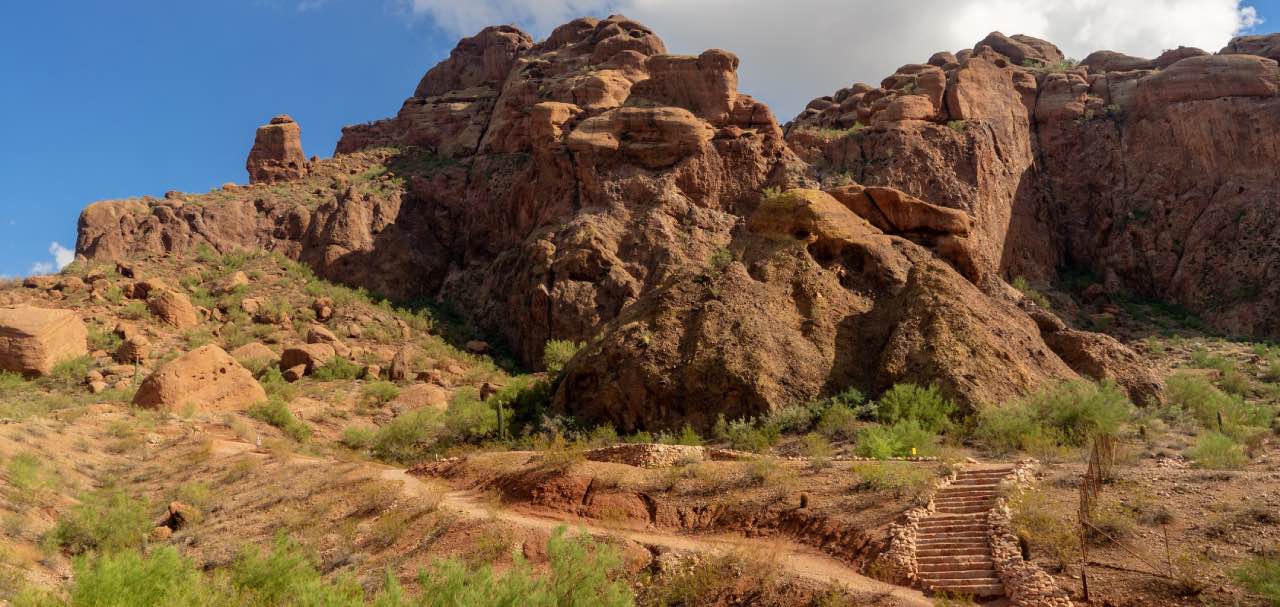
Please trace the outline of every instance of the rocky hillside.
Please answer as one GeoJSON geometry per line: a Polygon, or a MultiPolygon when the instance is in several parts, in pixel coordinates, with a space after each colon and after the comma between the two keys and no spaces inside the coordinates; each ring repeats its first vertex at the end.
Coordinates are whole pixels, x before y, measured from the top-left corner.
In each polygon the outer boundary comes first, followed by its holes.
{"type": "Polygon", "coordinates": [[[1265,55],[1268,41],[1238,40],[1218,56],[1183,48],[1151,61],[1098,52],[1076,67],[1047,41],[993,34],[972,49],[903,68],[877,88],[861,84],[816,101],[784,131],[764,105],[737,90],[737,57],[719,49],[692,56],[669,55],[657,35],[639,23],[617,17],[573,20],[539,43],[513,27],[491,27],[459,43],[448,59],[429,70],[396,117],[345,129],[334,159],[304,161],[293,120],[280,116],[261,130],[248,164],[253,184],[200,195],[96,203],[81,215],[78,253],[102,261],[139,253],[176,253],[202,244],[220,252],[263,247],[307,263],[317,274],[394,297],[441,300],[461,311],[467,321],[506,342],[519,361],[537,367],[548,339],[590,342],[568,367],[555,395],[558,407],[587,421],[608,421],[626,430],[753,415],[854,387],[873,394],[900,383],[935,384],[968,407],[997,403],[1058,380],[1086,377],[1115,380],[1139,403],[1161,400],[1161,382],[1128,347],[1109,337],[1071,327],[1090,312],[1061,319],[1004,282],[1023,277],[1046,284],[1065,273],[1087,278],[1086,301],[1102,307],[1122,298],[1148,297],[1219,311],[1210,322],[1224,331],[1274,336],[1276,224],[1269,205],[1273,97],[1280,88],[1280,67],[1265,55]]]}
{"type": "Polygon", "coordinates": [[[788,141],[814,167],[811,176],[826,183],[855,182],[893,186],[942,206],[963,210],[974,219],[979,264],[985,272],[1049,281],[1062,274],[1087,274],[1094,285],[1089,299],[1139,297],[1178,303],[1197,313],[1213,312],[1210,324],[1224,333],[1273,339],[1280,335],[1275,268],[1280,267],[1280,224],[1276,220],[1277,186],[1274,177],[1280,74],[1276,35],[1238,38],[1216,55],[1194,48],[1177,48],[1151,60],[1100,50],[1076,64],[1046,40],[993,33],[970,50],[932,55],[926,63],[904,66],[877,86],[859,84],[813,101],[788,127],[788,141]]]}

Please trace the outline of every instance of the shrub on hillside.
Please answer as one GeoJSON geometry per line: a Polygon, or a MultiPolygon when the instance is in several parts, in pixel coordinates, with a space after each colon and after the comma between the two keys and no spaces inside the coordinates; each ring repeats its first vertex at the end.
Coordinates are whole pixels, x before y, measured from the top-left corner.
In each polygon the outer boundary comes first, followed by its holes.
{"type": "Polygon", "coordinates": [[[916,421],[922,429],[934,432],[942,432],[950,426],[950,416],[954,413],[955,407],[941,392],[935,385],[924,388],[911,384],[898,384],[883,394],[876,402],[876,415],[879,422],[892,425],[904,421],[916,421]]]}
{"type": "Polygon", "coordinates": [[[1249,433],[1249,428],[1266,428],[1275,412],[1266,406],[1247,402],[1242,397],[1225,393],[1214,386],[1205,378],[1193,375],[1175,374],[1166,380],[1166,392],[1169,403],[1165,413],[1165,417],[1175,419],[1182,416],[1190,416],[1203,428],[1222,432],[1236,438],[1249,433]],[[1221,417],[1221,428],[1218,422],[1221,417]]]}
{"type": "Polygon", "coordinates": [[[64,514],[46,536],[45,541],[74,555],[92,551],[110,553],[135,549],[142,546],[148,533],[153,526],[146,502],[132,497],[118,489],[103,489],[82,496],[81,501],[64,514]]]}
{"type": "Polygon", "coordinates": [[[1187,453],[1197,467],[1216,470],[1232,470],[1242,468],[1248,461],[1244,447],[1228,436],[1215,432],[1209,432],[1199,438],[1196,445],[1187,453]]]}
{"type": "Polygon", "coordinates": [[[442,430],[441,413],[428,407],[407,412],[397,417],[379,429],[372,440],[371,449],[375,457],[388,462],[407,464],[412,463],[424,457],[434,444],[435,439],[442,430]]]}
{"type": "Polygon", "coordinates": [[[1274,605],[1280,605],[1280,556],[1270,555],[1256,557],[1232,571],[1233,577],[1252,592],[1262,596],[1274,605]]]}
{"type": "Polygon", "coordinates": [[[905,462],[875,462],[855,464],[850,470],[862,479],[862,483],[866,488],[878,491],[891,491],[899,498],[909,498],[917,502],[931,489],[937,476],[933,471],[918,464],[905,462]]]}
{"type": "Polygon", "coordinates": [[[313,377],[320,381],[352,380],[357,379],[362,371],[362,369],[359,365],[340,357],[335,357],[328,362],[314,370],[313,377]]]}
{"type": "Polygon", "coordinates": [[[250,408],[247,412],[249,416],[267,423],[283,431],[288,436],[294,440],[300,442],[306,441],[313,434],[310,426],[296,418],[283,399],[274,397],[265,402],[250,408]]]}
{"type": "Polygon", "coordinates": [[[1034,438],[1052,437],[1059,445],[1081,446],[1098,433],[1116,433],[1132,414],[1133,406],[1124,393],[1115,384],[1108,381],[1100,384],[1086,381],[1062,383],[1035,393],[1003,407],[990,407],[980,412],[975,430],[975,438],[989,449],[1000,452],[1026,450],[1034,438]]]}
{"type": "Polygon", "coordinates": [[[574,342],[570,340],[548,340],[544,346],[544,365],[549,375],[553,377],[558,376],[568,363],[586,344],[582,342],[574,342]]]}
{"type": "Polygon", "coordinates": [[[938,439],[937,434],[926,429],[917,420],[904,420],[889,426],[878,425],[865,428],[857,434],[857,445],[854,453],[859,456],[880,459],[887,459],[895,457],[922,456],[931,455],[935,452],[938,439]]]}

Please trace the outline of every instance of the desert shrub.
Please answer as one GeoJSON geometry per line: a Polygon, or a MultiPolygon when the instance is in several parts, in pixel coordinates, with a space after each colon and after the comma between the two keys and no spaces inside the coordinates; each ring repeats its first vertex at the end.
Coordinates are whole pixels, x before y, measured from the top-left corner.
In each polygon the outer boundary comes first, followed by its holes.
{"type": "Polygon", "coordinates": [[[724,248],[719,248],[710,257],[708,261],[708,265],[712,270],[717,272],[721,271],[734,261],[734,256],[732,252],[724,248]]]}
{"type": "Polygon", "coordinates": [[[817,424],[817,431],[824,436],[832,440],[848,440],[853,438],[857,433],[859,417],[857,410],[843,403],[838,403],[827,409],[821,416],[817,424]]]}
{"type": "Polygon", "coordinates": [[[1274,605],[1280,605],[1280,556],[1268,556],[1264,555],[1253,558],[1232,571],[1232,576],[1249,591],[1262,596],[1274,605]]]}
{"type": "Polygon", "coordinates": [[[994,451],[1005,452],[1027,449],[1030,444],[1043,444],[1044,438],[1051,438],[1060,445],[1081,446],[1097,433],[1117,433],[1124,422],[1130,418],[1133,406],[1124,393],[1112,382],[1095,383],[1084,381],[1062,383],[1035,393],[1003,407],[991,407],[980,412],[974,434],[979,443],[994,451]]]}
{"type": "Polygon", "coordinates": [[[345,429],[339,442],[349,448],[358,450],[369,449],[374,443],[377,433],[377,429],[357,426],[353,426],[345,429]]]}
{"type": "Polygon", "coordinates": [[[544,346],[544,365],[548,374],[554,377],[559,375],[571,359],[585,346],[584,342],[574,342],[570,340],[548,340],[544,346]]]}
{"type": "Polygon", "coordinates": [[[691,425],[685,424],[678,433],[660,433],[656,441],[661,444],[692,446],[701,446],[705,442],[699,433],[696,432],[691,425]]]}
{"type": "Polygon", "coordinates": [[[1280,355],[1276,355],[1272,354],[1266,361],[1263,373],[1263,379],[1266,381],[1280,383],[1280,355]]]}
{"type": "Polygon", "coordinates": [[[421,596],[417,603],[423,607],[449,607],[460,605],[479,607],[494,607],[512,605],[535,607],[622,607],[634,605],[634,598],[623,576],[623,560],[617,550],[583,535],[567,536],[563,528],[554,532],[546,545],[550,572],[544,577],[536,577],[526,561],[517,555],[513,566],[504,574],[498,574],[486,565],[473,570],[456,560],[441,561],[420,576],[421,596]]]}
{"type": "Polygon", "coordinates": [[[1220,388],[1229,394],[1239,396],[1243,396],[1247,394],[1252,386],[1248,376],[1238,368],[1233,367],[1223,373],[1219,381],[1220,388]]]}
{"type": "Polygon", "coordinates": [[[341,357],[335,357],[328,362],[313,371],[313,377],[320,381],[354,380],[359,377],[362,368],[358,365],[341,357]]]}
{"type": "Polygon", "coordinates": [[[729,422],[724,430],[723,440],[727,441],[731,449],[761,453],[769,450],[780,439],[780,432],[776,426],[765,424],[758,426],[755,419],[751,418],[729,422]]]}
{"type": "Polygon", "coordinates": [[[1274,414],[1267,406],[1247,402],[1239,396],[1227,394],[1215,387],[1205,378],[1193,375],[1175,374],[1166,380],[1168,403],[1165,413],[1166,418],[1176,419],[1182,416],[1190,416],[1203,428],[1220,431],[1238,439],[1249,432],[1248,428],[1265,428],[1274,414]],[[1219,415],[1222,423],[1219,428],[1219,415]]]}
{"type": "Polygon", "coordinates": [[[119,314],[124,318],[137,321],[149,318],[150,313],[145,302],[138,300],[133,300],[124,305],[119,314]]]}
{"type": "Polygon", "coordinates": [[[85,377],[93,365],[93,359],[87,356],[83,356],[60,362],[54,366],[50,373],[38,380],[40,384],[50,390],[61,391],[71,391],[80,389],[84,382],[85,377]]]}
{"type": "Polygon", "coordinates": [[[891,491],[899,498],[909,498],[918,501],[932,488],[936,475],[933,471],[920,465],[904,462],[868,462],[856,464],[852,467],[852,472],[861,478],[863,487],[878,491],[891,491]]]}
{"type": "Polygon", "coordinates": [[[283,431],[295,441],[302,442],[310,438],[312,431],[308,425],[295,417],[284,400],[277,398],[269,398],[267,402],[254,406],[247,411],[248,415],[254,418],[265,422],[283,431]]]}
{"type": "Polygon", "coordinates": [[[21,505],[30,505],[40,501],[44,491],[51,483],[50,475],[45,471],[41,461],[38,456],[32,453],[20,453],[10,458],[5,467],[6,476],[9,483],[9,490],[5,494],[15,503],[21,505]]]}
{"type": "Polygon", "coordinates": [[[146,502],[132,497],[118,489],[105,489],[83,495],[81,501],[64,514],[46,536],[46,541],[74,555],[92,551],[110,553],[135,549],[142,546],[148,533],[153,527],[146,502]]]}
{"type": "Polygon", "coordinates": [[[814,432],[808,434],[803,438],[801,448],[804,455],[810,459],[810,467],[815,470],[819,470],[824,469],[830,466],[830,459],[833,453],[833,449],[828,440],[820,434],[814,432]]]}
{"type": "Polygon", "coordinates": [[[774,425],[783,433],[790,434],[807,432],[813,427],[816,417],[813,410],[809,406],[803,405],[793,405],[779,409],[768,416],[767,423],[774,425]]]}
{"type": "Polygon", "coordinates": [[[916,421],[922,429],[934,432],[942,432],[950,426],[950,417],[955,409],[954,405],[946,398],[936,386],[922,388],[912,384],[898,384],[882,395],[876,402],[876,416],[881,423],[893,425],[904,421],[916,421]]]}
{"type": "Polygon", "coordinates": [[[74,607],[150,607],[162,605],[204,605],[231,604],[229,599],[217,596],[217,590],[205,582],[204,577],[193,563],[182,557],[173,546],[164,546],[145,557],[134,551],[123,552],[76,560],[75,580],[68,602],[45,603],[48,605],[66,605],[74,607]]]}
{"type": "Polygon", "coordinates": [[[375,457],[389,462],[407,464],[420,459],[430,448],[435,438],[441,430],[441,413],[431,408],[422,408],[400,415],[379,429],[373,439],[371,448],[375,457]]]}
{"type": "Polygon", "coordinates": [[[1215,432],[1209,432],[1200,437],[1194,447],[1187,453],[1197,467],[1216,470],[1230,470],[1243,468],[1248,460],[1244,447],[1228,436],[1215,432]]]}
{"type": "Polygon", "coordinates": [[[934,452],[938,438],[936,434],[924,428],[915,420],[904,420],[889,426],[878,425],[865,428],[857,434],[857,444],[854,451],[858,456],[879,459],[887,459],[895,457],[920,456],[929,455],[934,452]]]}
{"type": "Polygon", "coordinates": [[[489,401],[494,407],[503,409],[504,431],[508,434],[513,434],[523,429],[532,429],[551,413],[550,403],[552,394],[550,382],[535,376],[525,376],[512,377],[489,401]]]}
{"type": "Polygon", "coordinates": [[[283,375],[279,368],[273,365],[266,368],[256,377],[270,399],[278,399],[286,402],[292,400],[296,392],[296,387],[284,379],[283,375]]]}
{"type": "Polygon", "coordinates": [[[1038,306],[1046,310],[1051,309],[1051,303],[1045,295],[1037,290],[1031,287],[1029,283],[1025,277],[1017,276],[1011,285],[1038,306]]]}
{"type": "Polygon", "coordinates": [[[372,406],[382,406],[397,398],[400,394],[400,389],[395,383],[384,381],[374,381],[363,386],[361,390],[361,397],[363,402],[372,406]]]}
{"type": "Polygon", "coordinates": [[[495,434],[497,430],[497,410],[488,403],[480,401],[478,393],[473,389],[465,388],[459,390],[451,400],[443,418],[445,428],[450,438],[456,442],[474,441],[495,434]]]}
{"type": "Polygon", "coordinates": [[[1224,372],[1234,368],[1234,363],[1229,359],[1221,355],[1211,353],[1202,346],[1192,351],[1190,358],[1190,364],[1193,368],[1204,369],[1214,369],[1224,372]]]}
{"type": "Polygon", "coordinates": [[[91,325],[88,329],[88,346],[90,350],[102,350],[108,352],[113,352],[121,345],[122,340],[115,332],[96,325],[91,325]]]}
{"type": "Polygon", "coordinates": [[[1044,552],[1060,569],[1077,559],[1079,554],[1079,535],[1074,521],[1060,515],[1060,509],[1051,503],[1047,493],[1035,490],[1018,491],[1009,497],[1009,504],[1012,514],[1011,521],[1014,532],[1029,542],[1034,552],[1044,552]]]}

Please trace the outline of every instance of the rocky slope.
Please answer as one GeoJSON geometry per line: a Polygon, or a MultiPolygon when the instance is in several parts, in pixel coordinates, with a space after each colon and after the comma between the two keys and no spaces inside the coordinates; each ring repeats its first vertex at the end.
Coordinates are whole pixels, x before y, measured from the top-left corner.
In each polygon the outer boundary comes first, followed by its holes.
{"type": "Polygon", "coordinates": [[[1102,50],[1073,65],[1050,43],[1029,37],[992,34],[969,51],[936,54],[925,64],[904,66],[877,87],[860,84],[816,100],[788,126],[788,141],[815,167],[813,175],[827,182],[855,181],[896,187],[942,206],[963,210],[973,217],[981,267],[987,272],[1049,280],[1063,270],[1094,275],[1099,291],[1115,298],[1134,296],[1178,303],[1198,313],[1213,312],[1208,322],[1225,333],[1274,338],[1280,334],[1275,268],[1280,267],[1280,227],[1274,170],[1280,151],[1275,145],[1280,87],[1276,35],[1238,38],[1216,55],[1189,48],[1172,49],[1153,61],[1102,50]]]}
{"type": "Polygon", "coordinates": [[[937,383],[967,405],[998,402],[1051,381],[1085,376],[1116,379],[1138,400],[1159,399],[1159,382],[1126,347],[1104,336],[1068,329],[1055,316],[1024,301],[1000,279],[1015,271],[1041,277],[1062,262],[1051,211],[1059,207],[1037,172],[1041,126],[1033,120],[1038,76],[1015,63],[1059,59],[1051,45],[1021,37],[963,58],[934,57],[938,66],[906,67],[885,90],[860,90],[854,119],[873,125],[850,138],[829,135],[845,117],[821,102],[792,125],[789,143],[768,108],[737,90],[737,57],[719,49],[692,56],[667,55],[660,38],[640,24],[618,17],[571,21],[540,43],[512,27],[494,27],[460,42],[449,58],[430,70],[396,117],[345,129],[335,158],[302,164],[294,123],[281,117],[263,130],[249,163],[255,185],[202,195],[96,203],[81,215],[78,253],[106,260],[139,252],[180,252],[202,244],[220,251],[263,247],[304,261],[324,276],[403,298],[434,297],[453,303],[470,321],[506,338],[519,358],[536,365],[548,338],[594,341],[571,365],[557,395],[559,406],[588,420],[608,419],[627,429],[758,413],[853,386],[875,393],[899,382],[937,383]],[[948,118],[969,121],[967,128],[947,128],[948,118]]]}

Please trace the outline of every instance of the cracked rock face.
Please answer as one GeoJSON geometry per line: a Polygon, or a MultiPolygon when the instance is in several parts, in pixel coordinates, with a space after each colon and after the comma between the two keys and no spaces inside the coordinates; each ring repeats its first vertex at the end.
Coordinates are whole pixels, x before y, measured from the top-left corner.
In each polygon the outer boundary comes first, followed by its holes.
{"type": "Polygon", "coordinates": [[[246,162],[246,168],[250,175],[250,183],[275,183],[296,180],[306,175],[309,165],[301,145],[299,125],[288,115],[280,115],[271,119],[270,123],[258,128],[254,145],[246,162]]]}
{"type": "MultiPolygon", "coordinates": [[[[81,218],[78,252],[94,259],[212,247],[264,247],[303,261],[323,276],[402,298],[443,298],[472,322],[505,339],[512,354],[535,366],[548,339],[595,342],[570,365],[556,398],[559,407],[586,420],[611,420],[627,430],[754,414],[855,386],[874,393],[899,382],[936,383],[968,406],[996,402],[1099,366],[1064,362],[999,279],[1010,265],[1038,267],[1056,260],[1053,240],[1029,228],[1044,228],[1045,212],[1018,197],[1042,204],[1043,196],[1026,175],[1036,163],[1032,119],[1037,103],[1037,78],[997,51],[1006,47],[1046,62],[1054,57],[1043,41],[1014,37],[903,69],[878,89],[862,85],[813,104],[804,125],[875,124],[864,141],[807,138],[794,128],[790,144],[768,107],[737,90],[738,57],[715,48],[694,56],[671,56],[653,31],[623,16],[568,22],[540,43],[512,27],[489,28],[460,42],[450,57],[429,71],[395,117],[345,128],[334,159],[317,162],[286,197],[257,186],[189,204],[184,200],[103,202],[88,207],[81,218]],[[836,168],[858,172],[856,183],[827,184],[826,192],[812,189],[836,168]],[[945,125],[957,115],[973,123],[968,130],[945,125]]],[[[1079,87],[1073,79],[1062,87],[1064,100],[1079,87]]],[[[1084,359],[1099,348],[1075,348],[1084,359]]]]}
{"type": "Polygon", "coordinates": [[[976,274],[1052,280],[1062,268],[1094,275],[1108,293],[1174,302],[1207,316],[1208,323],[1224,333],[1274,339],[1280,335],[1280,285],[1272,270],[1280,264],[1280,195],[1273,169],[1280,157],[1275,137],[1280,130],[1280,35],[1238,37],[1217,55],[1181,46],[1152,60],[1099,50],[1075,68],[1059,64],[1063,56],[1051,44],[1031,38],[994,33],[969,51],[935,54],[928,63],[943,74],[945,103],[931,116],[901,112],[902,100],[936,96],[933,84],[921,80],[927,66],[905,66],[878,87],[860,84],[816,100],[786,128],[790,144],[815,169],[811,176],[826,183],[850,178],[867,186],[890,186],[936,205],[962,211],[973,219],[972,248],[976,274]],[[831,136],[829,129],[847,129],[857,124],[867,127],[849,136],[831,136]]]}

